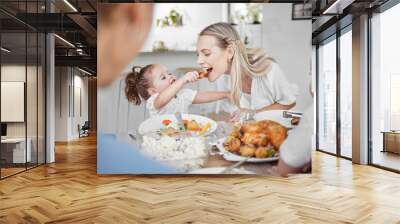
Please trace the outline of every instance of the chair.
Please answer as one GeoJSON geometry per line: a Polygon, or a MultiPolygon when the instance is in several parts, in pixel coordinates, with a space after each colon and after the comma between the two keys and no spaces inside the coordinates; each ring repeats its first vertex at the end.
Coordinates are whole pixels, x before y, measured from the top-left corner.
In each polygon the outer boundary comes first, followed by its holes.
{"type": "Polygon", "coordinates": [[[79,138],[82,137],[87,137],[89,135],[89,131],[90,127],[89,121],[85,121],[85,122],[81,127],[78,123],[78,128],[79,138]]]}

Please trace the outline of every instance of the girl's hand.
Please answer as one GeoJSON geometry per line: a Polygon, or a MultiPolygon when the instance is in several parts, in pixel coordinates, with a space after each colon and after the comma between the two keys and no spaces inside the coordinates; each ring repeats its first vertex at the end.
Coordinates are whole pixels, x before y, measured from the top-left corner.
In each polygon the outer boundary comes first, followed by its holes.
{"type": "Polygon", "coordinates": [[[199,76],[200,75],[196,72],[189,72],[185,74],[182,78],[185,82],[186,83],[194,82],[198,80],[199,76]]]}
{"type": "Polygon", "coordinates": [[[256,113],[256,111],[254,110],[242,108],[240,108],[232,113],[230,119],[231,122],[242,122],[247,120],[251,120],[254,116],[256,113]]]}

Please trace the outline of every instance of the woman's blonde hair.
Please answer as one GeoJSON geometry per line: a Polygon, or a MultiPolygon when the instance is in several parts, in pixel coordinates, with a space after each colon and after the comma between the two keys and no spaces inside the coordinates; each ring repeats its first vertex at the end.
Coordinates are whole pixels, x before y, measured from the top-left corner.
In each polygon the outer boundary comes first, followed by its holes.
{"type": "Polygon", "coordinates": [[[258,48],[248,49],[245,46],[236,30],[228,23],[221,23],[223,22],[213,24],[207,27],[200,32],[199,36],[208,35],[216,38],[218,47],[225,50],[228,46],[232,46],[234,53],[232,60],[231,71],[231,91],[230,89],[231,98],[236,106],[240,106],[240,97],[242,89],[242,79],[246,76],[252,77],[253,76],[261,76],[266,74],[270,67],[273,61],[273,59],[266,54],[263,50],[258,48]]]}

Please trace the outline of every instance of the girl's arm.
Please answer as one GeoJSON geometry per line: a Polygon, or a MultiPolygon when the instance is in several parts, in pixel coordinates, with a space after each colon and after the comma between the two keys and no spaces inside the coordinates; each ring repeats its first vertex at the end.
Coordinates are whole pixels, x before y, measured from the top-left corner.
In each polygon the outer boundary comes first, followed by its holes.
{"type": "Polygon", "coordinates": [[[171,101],[182,88],[186,83],[196,81],[198,77],[198,75],[199,74],[190,72],[184,75],[184,76],[173,83],[159,94],[154,101],[154,108],[158,110],[163,107],[171,101]]]}
{"type": "Polygon", "coordinates": [[[193,104],[196,104],[207,103],[219,100],[226,98],[229,98],[229,95],[230,93],[226,91],[227,92],[215,91],[206,91],[204,92],[198,92],[195,97],[193,101],[193,104]]]}

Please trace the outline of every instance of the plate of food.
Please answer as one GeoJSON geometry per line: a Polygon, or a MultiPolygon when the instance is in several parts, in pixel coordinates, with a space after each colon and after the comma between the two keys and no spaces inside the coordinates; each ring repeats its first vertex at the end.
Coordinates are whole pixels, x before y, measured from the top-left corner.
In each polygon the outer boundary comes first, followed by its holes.
{"type": "Polygon", "coordinates": [[[139,126],[138,130],[139,134],[144,135],[148,133],[154,133],[156,132],[163,136],[176,136],[180,135],[195,136],[206,136],[214,132],[217,128],[217,123],[213,120],[209,118],[203,116],[191,114],[182,114],[182,117],[184,128],[181,127],[174,114],[169,114],[167,115],[162,115],[153,117],[146,120],[142,122],[139,126]]]}
{"type": "Polygon", "coordinates": [[[229,136],[218,140],[216,145],[219,150],[225,159],[229,161],[240,161],[250,157],[246,162],[269,162],[279,160],[279,150],[280,146],[287,137],[288,129],[282,125],[274,121],[266,120],[261,121],[251,122],[239,126],[235,126],[229,136]]]}

